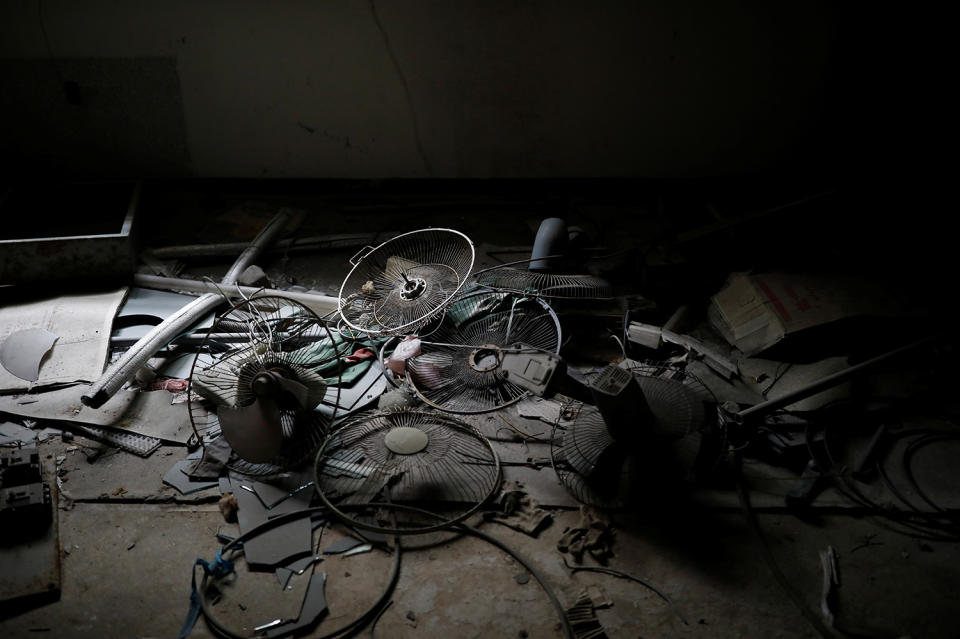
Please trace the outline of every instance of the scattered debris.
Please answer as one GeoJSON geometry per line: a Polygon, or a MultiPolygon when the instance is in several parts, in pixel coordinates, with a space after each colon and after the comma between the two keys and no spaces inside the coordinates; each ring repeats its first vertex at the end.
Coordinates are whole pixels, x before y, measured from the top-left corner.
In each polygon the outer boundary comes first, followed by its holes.
{"type": "Polygon", "coordinates": [[[586,586],[586,591],[591,600],[592,600],[594,609],[599,609],[612,607],[614,604],[604,589],[600,585],[594,584],[590,584],[586,586]]]}
{"type": "Polygon", "coordinates": [[[191,464],[186,471],[190,478],[196,480],[211,480],[218,481],[232,452],[229,445],[223,437],[218,437],[203,444],[203,451],[201,459],[191,464]]]}
{"type": "Polygon", "coordinates": [[[500,510],[484,512],[484,516],[487,520],[499,523],[534,537],[552,520],[552,515],[540,507],[537,501],[524,491],[517,481],[507,480],[503,485],[500,500],[500,510]]]}
{"type": "Polygon", "coordinates": [[[596,615],[592,601],[586,591],[581,591],[574,605],[566,610],[566,616],[573,630],[575,639],[607,639],[607,636],[596,615]]]}
{"type": "Polygon", "coordinates": [[[519,415],[523,417],[530,418],[539,419],[550,424],[556,424],[562,419],[563,404],[559,401],[533,396],[519,401],[516,405],[519,415]]]}
{"type": "Polygon", "coordinates": [[[0,361],[4,365],[0,369],[0,390],[9,391],[23,390],[94,379],[100,374],[108,353],[110,328],[116,311],[126,292],[125,287],[106,293],[83,295],[66,295],[33,302],[0,306],[0,361]],[[18,373],[10,373],[11,368],[18,373]]]}
{"type": "Polygon", "coordinates": [[[673,611],[677,616],[685,625],[690,625],[674,603],[664,593],[648,582],[627,573],[617,570],[604,567],[578,566],[572,566],[567,563],[565,558],[563,558],[563,565],[573,573],[582,572],[592,572],[601,574],[605,574],[637,583],[647,588],[653,592],[670,606],[673,611]]]}
{"type": "Polygon", "coordinates": [[[289,621],[265,629],[267,639],[273,639],[283,636],[300,634],[316,625],[328,612],[327,603],[325,599],[324,590],[326,579],[326,573],[318,573],[311,576],[297,619],[293,621],[289,621]]]}
{"type": "Polygon", "coordinates": [[[349,537],[345,537],[329,545],[323,550],[323,554],[337,554],[346,552],[363,544],[362,541],[349,537]]]}
{"type": "Polygon", "coordinates": [[[195,463],[191,460],[180,460],[173,465],[162,478],[163,483],[175,489],[185,495],[190,494],[218,486],[218,482],[211,480],[196,480],[187,475],[188,469],[195,463]]]}
{"type": "Polygon", "coordinates": [[[764,351],[789,336],[804,330],[854,317],[903,315],[904,311],[901,305],[888,290],[877,284],[851,278],[802,275],[779,273],[749,274],[739,273],[731,276],[723,289],[713,297],[708,312],[709,320],[725,339],[748,356],[764,351]]]}
{"type": "Polygon", "coordinates": [[[275,569],[275,575],[282,590],[286,590],[294,571],[290,568],[281,566],[275,569]]]}
{"type": "Polygon", "coordinates": [[[408,335],[396,346],[392,354],[387,358],[386,363],[387,368],[396,375],[403,375],[405,371],[406,360],[421,354],[421,340],[415,335],[408,335]]]}
{"type": "Polygon", "coordinates": [[[12,422],[4,422],[0,424],[0,445],[13,444],[28,444],[34,442],[37,438],[37,433],[30,429],[12,422]]]}
{"type": "Polygon", "coordinates": [[[237,523],[237,518],[238,502],[232,494],[223,494],[218,502],[218,507],[225,521],[229,523],[237,523]]]}
{"type": "Polygon", "coordinates": [[[566,529],[557,544],[558,550],[563,553],[570,553],[578,564],[582,562],[584,552],[588,552],[597,562],[604,563],[612,556],[613,530],[608,517],[600,511],[590,506],[580,505],[580,523],[575,527],[566,529]]]}
{"type": "Polygon", "coordinates": [[[363,544],[345,552],[343,554],[344,557],[370,552],[374,547],[370,544],[363,544]]]}
{"type": "Polygon", "coordinates": [[[836,553],[832,546],[829,546],[825,549],[821,550],[819,554],[823,578],[820,602],[820,609],[825,622],[828,627],[834,627],[834,614],[831,609],[834,596],[834,588],[840,586],[839,571],[838,573],[836,553]]]}
{"type": "MultiPolygon", "coordinates": [[[[304,510],[309,504],[310,496],[301,492],[270,510],[265,507],[254,491],[236,490],[232,493],[238,503],[237,518],[241,535],[265,522],[272,516],[289,515],[303,511],[303,515],[269,529],[244,542],[244,556],[251,570],[271,570],[280,565],[286,565],[292,560],[312,554],[312,526],[310,517],[304,510]]],[[[236,486],[241,485],[235,477],[231,483],[236,486]]],[[[253,482],[253,487],[260,488],[261,482],[253,482]]],[[[293,479],[298,481],[300,477],[288,477],[287,480],[293,479]]]]}
{"type": "Polygon", "coordinates": [[[254,286],[263,284],[269,286],[270,284],[269,280],[264,270],[260,267],[256,265],[250,265],[242,272],[238,278],[238,282],[243,285],[250,286],[254,286]]]}

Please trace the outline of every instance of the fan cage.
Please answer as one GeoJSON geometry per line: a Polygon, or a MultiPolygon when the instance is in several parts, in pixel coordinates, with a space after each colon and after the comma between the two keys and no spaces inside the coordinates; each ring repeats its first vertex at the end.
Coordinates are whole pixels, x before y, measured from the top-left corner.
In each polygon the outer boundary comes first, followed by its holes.
{"type": "Polygon", "coordinates": [[[317,454],[314,469],[315,488],[323,503],[341,520],[360,529],[389,534],[417,534],[443,530],[473,514],[500,489],[501,471],[499,457],[489,441],[473,426],[442,413],[413,410],[399,410],[359,415],[351,418],[327,437],[317,454]],[[371,519],[355,515],[371,502],[383,502],[429,510],[435,520],[425,523],[419,519],[389,518],[371,519]],[[386,442],[387,435],[398,428],[413,428],[428,434],[425,448],[411,454],[399,454],[391,451],[386,442]]]}
{"type": "MultiPolygon", "coordinates": [[[[217,317],[201,342],[191,367],[188,383],[188,413],[191,426],[203,447],[211,437],[222,436],[216,410],[217,403],[237,408],[253,402],[252,394],[243,382],[252,379],[252,371],[261,367],[282,369],[300,379],[309,367],[317,364],[303,347],[325,338],[336,344],[329,326],[307,307],[289,298],[263,295],[251,297],[236,304],[217,317]],[[197,376],[214,371],[225,375],[216,395],[197,384],[197,376]],[[234,334],[239,341],[224,342],[221,337],[226,334],[234,334]],[[222,372],[218,366],[230,369],[222,372]]],[[[330,418],[318,411],[282,411],[280,427],[283,433],[283,444],[276,458],[264,463],[248,462],[234,453],[226,465],[234,471],[250,476],[267,476],[279,474],[310,459],[320,445],[336,414],[336,406],[330,418]]],[[[343,351],[334,347],[335,356],[320,364],[335,364],[337,385],[339,389],[342,370],[338,360],[343,351]]]]}
{"type": "MultiPolygon", "coordinates": [[[[568,492],[580,502],[600,507],[613,508],[623,507],[636,479],[643,471],[636,456],[618,448],[599,410],[595,406],[584,405],[573,423],[565,427],[555,423],[551,439],[551,461],[556,474],[568,492]],[[613,458],[622,464],[615,472],[599,467],[611,463],[613,458]]],[[[659,424],[660,445],[673,446],[676,453],[685,456],[695,456],[699,445],[698,433],[711,422],[710,406],[716,404],[716,397],[696,376],[677,366],[654,361],[640,362],[631,360],[626,367],[639,382],[655,416],[664,422],[659,424]],[[676,404],[684,404],[692,410],[686,413],[676,404]],[[695,398],[701,405],[690,404],[695,398]]]]}
{"type": "Polygon", "coordinates": [[[493,411],[516,402],[530,394],[527,389],[511,381],[499,366],[504,352],[514,350],[517,343],[554,354],[558,354],[563,340],[559,319],[551,307],[542,299],[496,291],[480,290],[464,295],[447,308],[444,321],[422,346],[421,354],[406,361],[406,379],[419,398],[432,407],[449,413],[474,414],[493,411]],[[481,363],[484,358],[492,361],[488,364],[481,363]],[[495,366],[492,362],[493,357],[498,358],[495,366]]]}
{"type": "Polygon", "coordinates": [[[587,274],[566,274],[539,272],[508,267],[501,267],[487,270],[474,276],[474,280],[480,285],[497,290],[552,299],[577,300],[605,300],[614,298],[610,284],[602,278],[587,274]]]}
{"type": "Polygon", "coordinates": [[[413,231],[399,235],[370,250],[357,260],[341,286],[338,303],[338,309],[345,324],[355,330],[378,336],[396,335],[415,331],[439,314],[465,284],[474,265],[475,253],[472,241],[464,234],[452,229],[436,228],[413,231]]]}

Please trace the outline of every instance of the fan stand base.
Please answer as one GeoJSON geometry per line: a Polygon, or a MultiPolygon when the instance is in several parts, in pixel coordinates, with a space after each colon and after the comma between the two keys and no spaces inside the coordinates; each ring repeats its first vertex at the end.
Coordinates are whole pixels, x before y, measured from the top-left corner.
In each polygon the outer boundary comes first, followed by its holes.
{"type": "Polygon", "coordinates": [[[386,433],[384,440],[384,444],[391,452],[401,455],[410,455],[418,453],[426,449],[429,442],[429,438],[426,432],[414,427],[406,426],[399,426],[392,429],[386,433]]]}

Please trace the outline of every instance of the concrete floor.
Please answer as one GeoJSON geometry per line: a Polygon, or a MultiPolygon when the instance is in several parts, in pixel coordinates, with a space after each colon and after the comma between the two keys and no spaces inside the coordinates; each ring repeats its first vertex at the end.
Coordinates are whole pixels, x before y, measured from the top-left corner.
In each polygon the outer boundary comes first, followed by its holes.
{"type": "MultiPolygon", "coordinates": [[[[0,637],[176,637],[189,606],[191,568],[197,558],[211,559],[217,550],[216,531],[232,532],[217,509],[217,489],[182,496],[160,482],[164,472],[187,453],[183,447],[164,446],[147,458],[112,451],[89,463],[77,445],[88,443],[80,438],[70,443],[52,439],[40,446],[51,462],[61,455],[63,487],[59,515],[63,581],[61,600],[0,620],[0,637]]],[[[547,468],[540,471],[514,471],[550,509],[554,520],[536,539],[492,522],[478,524],[535,564],[566,607],[573,603],[582,587],[598,586],[613,604],[596,612],[609,638],[742,637],[806,638],[819,636],[776,581],[731,489],[699,490],[663,505],[614,514],[616,536],[610,566],[650,582],[672,599],[685,621],[651,591],[633,582],[592,573],[569,574],[555,545],[565,529],[579,520],[574,505],[547,468]]],[[[842,498],[828,491],[817,504],[826,508],[813,520],[801,520],[783,509],[783,496],[797,475],[761,464],[749,464],[745,471],[760,525],[781,570],[809,607],[818,610],[822,580],[819,551],[831,545],[837,552],[840,581],[835,611],[839,625],[869,637],[958,638],[953,612],[960,581],[960,546],[951,543],[919,541],[885,529],[882,522],[845,510],[842,498]]],[[[400,577],[389,607],[376,624],[375,637],[549,638],[562,636],[557,614],[535,580],[516,579],[527,571],[502,551],[477,538],[450,534],[404,540],[400,577]]],[[[406,230],[430,224],[455,226],[471,235],[476,243],[530,244],[538,215],[354,215],[332,213],[312,216],[302,235],[368,228],[406,230]]],[[[330,556],[315,568],[328,574],[326,593],[331,613],[309,637],[321,637],[353,618],[373,600],[386,582],[391,558],[380,550],[350,557],[330,556]]],[[[271,573],[248,573],[241,562],[237,581],[214,608],[218,619],[242,635],[275,618],[296,615],[309,573],[291,581],[291,589],[282,590],[271,573]]],[[[346,271],[343,253],[324,257],[279,259],[262,264],[272,278],[289,280],[335,294],[346,271]]],[[[953,498],[956,472],[948,458],[938,462],[937,484],[942,498],[953,498]]],[[[502,458],[545,454],[520,443],[499,442],[502,458]]],[[[153,245],[186,241],[175,226],[164,226],[150,239],[153,245]]],[[[209,215],[190,241],[221,239],[209,215]]],[[[234,232],[241,237],[261,222],[256,215],[236,220],[234,232]]],[[[632,234],[657,223],[634,220],[626,225],[632,234]]],[[[195,275],[223,272],[220,264],[191,269],[195,275]]],[[[191,637],[212,636],[201,618],[191,637]]],[[[657,495],[664,487],[651,484],[637,489],[657,495]]],[[[344,532],[335,524],[325,533],[333,539],[344,532]]]]}

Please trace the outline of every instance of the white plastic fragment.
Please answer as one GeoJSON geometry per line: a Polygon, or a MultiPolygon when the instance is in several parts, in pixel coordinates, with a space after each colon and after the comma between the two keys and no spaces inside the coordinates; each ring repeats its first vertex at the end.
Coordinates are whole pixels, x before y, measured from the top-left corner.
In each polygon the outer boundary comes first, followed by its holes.
{"type": "Polygon", "coordinates": [[[386,367],[395,374],[400,375],[404,373],[405,365],[406,360],[421,354],[421,342],[418,336],[414,335],[407,335],[397,346],[386,362],[386,367]]]}
{"type": "Polygon", "coordinates": [[[39,372],[43,359],[60,336],[41,328],[32,328],[11,333],[0,346],[0,363],[10,373],[21,379],[32,382],[39,380],[39,372]]]}

